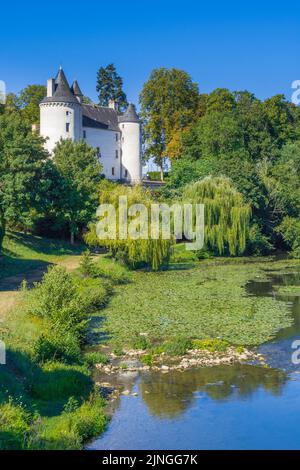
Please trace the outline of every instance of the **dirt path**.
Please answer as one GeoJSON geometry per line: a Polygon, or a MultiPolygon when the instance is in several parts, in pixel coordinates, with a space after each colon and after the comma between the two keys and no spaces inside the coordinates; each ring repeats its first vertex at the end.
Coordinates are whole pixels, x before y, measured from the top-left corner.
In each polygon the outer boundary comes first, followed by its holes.
{"type": "MultiPolygon", "coordinates": [[[[0,281],[0,321],[2,321],[10,309],[14,306],[19,294],[20,285],[25,278],[29,286],[36,282],[40,281],[43,275],[47,269],[50,264],[22,273],[5,278],[0,281]]],[[[56,264],[63,266],[70,272],[76,269],[79,265],[81,256],[77,255],[72,255],[60,261],[56,264]]]]}

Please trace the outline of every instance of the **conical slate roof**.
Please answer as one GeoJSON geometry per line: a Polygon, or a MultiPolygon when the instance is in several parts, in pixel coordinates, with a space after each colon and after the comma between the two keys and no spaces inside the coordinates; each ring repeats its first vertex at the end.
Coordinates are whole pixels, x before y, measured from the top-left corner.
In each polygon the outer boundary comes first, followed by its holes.
{"type": "Polygon", "coordinates": [[[119,116],[119,122],[134,122],[139,123],[140,121],[136,111],[135,105],[131,103],[128,106],[127,110],[123,114],[119,116]]]}
{"type": "Polygon", "coordinates": [[[64,73],[62,69],[60,68],[55,79],[55,90],[52,97],[47,97],[42,100],[42,104],[44,102],[62,102],[75,103],[79,104],[77,99],[72,92],[69,86],[68,82],[64,73]]]}
{"type": "Polygon", "coordinates": [[[72,83],[71,89],[72,93],[76,96],[83,96],[83,94],[78,84],[77,80],[74,80],[73,85],[72,83]]]}

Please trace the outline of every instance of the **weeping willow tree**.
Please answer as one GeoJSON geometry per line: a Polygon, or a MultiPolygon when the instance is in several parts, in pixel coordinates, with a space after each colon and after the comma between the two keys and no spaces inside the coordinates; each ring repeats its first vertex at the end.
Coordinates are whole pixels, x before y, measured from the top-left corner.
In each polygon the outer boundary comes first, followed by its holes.
{"type": "Polygon", "coordinates": [[[205,224],[204,240],[206,248],[221,255],[226,254],[233,256],[242,254],[245,250],[251,214],[251,207],[245,203],[241,194],[237,192],[228,178],[224,177],[206,177],[206,178],[186,186],[183,192],[183,202],[197,204],[204,204],[205,224]]]}
{"type": "MultiPolygon", "coordinates": [[[[120,259],[130,266],[135,267],[142,265],[146,265],[156,270],[169,261],[172,245],[174,242],[173,238],[169,240],[163,239],[160,231],[158,239],[152,239],[150,236],[150,228],[151,220],[149,216],[146,220],[146,226],[147,238],[133,238],[128,234],[121,236],[120,231],[120,214],[119,210],[120,202],[120,197],[127,196],[127,207],[129,208],[136,204],[142,204],[149,214],[151,213],[150,206],[154,202],[149,191],[140,186],[128,187],[106,181],[101,184],[99,203],[102,204],[110,204],[115,208],[116,220],[116,225],[115,238],[101,238],[97,235],[96,224],[90,224],[89,230],[85,236],[85,241],[91,246],[102,246],[106,247],[114,258],[120,259]]],[[[136,216],[131,216],[127,214],[128,220],[128,225],[136,219],[136,229],[138,232],[141,228],[137,220],[136,216]]]]}

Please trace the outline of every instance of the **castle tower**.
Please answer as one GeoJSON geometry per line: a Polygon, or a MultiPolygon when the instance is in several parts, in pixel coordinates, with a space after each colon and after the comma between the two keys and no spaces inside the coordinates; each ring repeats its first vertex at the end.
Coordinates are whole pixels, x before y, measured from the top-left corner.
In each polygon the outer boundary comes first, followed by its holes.
{"type": "Polygon", "coordinates": [[[49,79],[47,83],[47,97],[43,99],[40,105],[40,133],[44,138],[48,137],[46,144],[47,150],[51,153],[56,144],[61,138],[65,139],[78,140],[82,139],[82,109],[81,104],[82,94],[76,81],[73,85],[74,93],[69,87],[68,82],[62,69],[60,69],[55,79],[49,79]]]}
{"type": "Polygon", "coordinates": [[[83,93],[82,93],[77,81],[78,80],[74,80],[73,85],[72,83],[71,90],[72,92],[75,96],[79,102],[80,103],[82,103],[83,99],[83,93]]]}
{"type": "Polygon", "coordinates": [[[141,153],[140,122],[134,104],[130,104],[123,115],[119,116],[119,125],[122,135],[121,147],[122,151],[122,157],[121,170],[122,172],[121,179],[131,183],[139,183],[141,180],[141,153]]]}

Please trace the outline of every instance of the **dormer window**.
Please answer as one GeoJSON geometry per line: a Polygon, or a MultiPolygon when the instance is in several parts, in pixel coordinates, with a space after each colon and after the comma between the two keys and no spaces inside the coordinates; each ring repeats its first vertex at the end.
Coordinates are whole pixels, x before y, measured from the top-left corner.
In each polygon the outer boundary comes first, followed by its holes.
{"type": "Polygon", "coordinates": [[[69,133],[70,127],[70,123],[66,123],[66,132],[69,133]]]}

